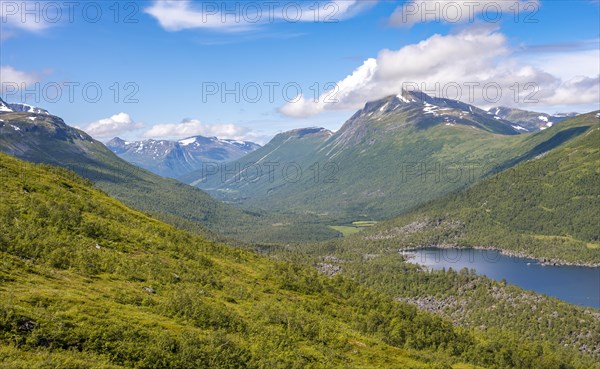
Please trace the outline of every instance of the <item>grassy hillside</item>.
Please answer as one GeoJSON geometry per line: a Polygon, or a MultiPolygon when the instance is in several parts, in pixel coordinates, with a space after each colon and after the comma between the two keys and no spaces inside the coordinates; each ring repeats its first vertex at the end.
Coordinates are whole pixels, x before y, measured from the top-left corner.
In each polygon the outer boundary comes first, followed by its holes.
{"type": "Polygon", "coordinates": [[[127,367],[150,368],[447,368],[471,368],[467,363],[493,368],[545,368],[592,368],[598,365],[566,349],[534,341],[517,345],[509,340],[487,341],[408,305],[394,302],[345,278],[325,278],[308,269],[291,264],[270,262],[251,253],[207,241],[199,236],[181,231],[133,210],[110,198],[70,172],[51,166],[36,166],[0,153],[0,277],[0,365],[4,368],[112,368],[127,367]]]}
{"type": "Polygon", "coordinates": [[[557,259],[568,262],[600,263],[600,225],[598,219],[600,204],[600,127],[598,113],[594,112],[569,119],[539,134],[530,136],[525,144],[532,147],[528,152],[500,166],[511,168],[476,184],[467,190],[447,196],[413,212],[393,220],[381,223],[355,237],[364,241],[410,246],[438,244],[449,245],[494,247],[522,253],[540,258],[557,259]]]}

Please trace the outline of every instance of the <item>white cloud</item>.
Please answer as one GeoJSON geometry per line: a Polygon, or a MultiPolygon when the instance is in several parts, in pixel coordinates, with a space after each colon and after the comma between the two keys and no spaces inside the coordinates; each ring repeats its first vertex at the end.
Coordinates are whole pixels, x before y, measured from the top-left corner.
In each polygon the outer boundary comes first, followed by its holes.
{"type": "Polygon", "coordinates": [[[144,137],[149,138],[182,138],[199,135],[210,137],[214,137],[242,140],[247,140],[251,141],[256,140],[260,141],[262,138],[247,128],[238,126],[233,124],[205,124],[195,119],[186,119],[180,123],[172,124],[158,124],[151,127],[148,131],[144,133],[144,137]]]}
{"type": "Polygon", "coordinates": [[[482,28],[471,28],[456,34],[444,35],[434,35],[419,43],[405,46],[398,50],[382,50],[377,57],[368,59],[350,75],[338,82],[338,90],[335,96],[336,102],[326,102],[327,94],[321,95],[317,102],[301,96],[298,102],[290,102],[280,108],[280,112],[287,116],[304,117],[327,111],[360,109],[366,102],[399,93],[403,87],[407,89],[419,89],[431,95],[461,100],[465,102],[484,107],[497,105],[518,106],[535,110],[534,104],[589,104],[600,100],[600,91],[594,83],[598,79],[593,75],[570,81],[547,72],[540,67],[527,63],[527,58],[514,56],[504,35],[494,30],[482,28]]]}
{"type": "Polygon", "coordinates": [[[519,57],[519,61],[530,63],[535,66],[563,79],[570,79],[574,76],[580,75],[595,76],[600,74],[600,50],[598,47],[600,40],[595,40],[595,44],[590,45],[593,49],[581,50],[567,50],[563,53],[551,51],[538,53],[527,52],[523,55],[519,57]]]}
{"type": "Polygon", "coordinates": [[[411,0],[396,8],[390,19],[390,24],[397,26],[404,26],[409,27],[417,23],[435,22],[456,24],[468,22],[474,23],[478,18],[487,23],[497,23],[503,20],[518,22],[523,21],[533,22],[537,20],[535,16],[539,6],[538,0],[505,0],[501,1],[495,0],[411,0]]]}
{"type": "Polygon", "coordinates": [[[35,73],[26,72],[24,71],[18,70],[11,66],[5,65],[0,67],[0,83],[5,84],[16,84],[20,86],[23,82],[27,85],[37,82],[41,79],[39,75],[35,73]]]}
{"type": "Polygon", "coordinates": [[[0,40],[14,36],[14,32],[9,32],[5,29],[8,28],[18,29],[32,32],[40,32],[55,24],[51,21],[59,18],[57,11],[61,11],[57,3],[52,2],[50,6],[46,6],[46,2],[42,1],[33,2],[0,0],[0,23],[3,29],[2,32],[7,32],[10,34],[7,36],[5,35],[0,38],[0,40]]]}
{"type": "Polygon", "coordinates": [[[596,109],[600,108],[600,75],[595,77],[589,77],[579,76],[566,81],[557,88],[552,95],[548,96],[545,100],[545,103],[552,105],[569,105],[596,104],[596,109]]]}
{"type": "Polygon", "coordinates": [[[98,120],[98,121],[91,123],[84,129],[87,133],[94,137],[101,138],[113,137],[125,132],[134,130],[143,127],[143,123],[137,123],[126,113],[121,112],[108,118],[98,120]]]}
{"type": "Polygon", "coordinates": [[[255,29],[257,26],[277,22],[334,22],[349,18],[374,5],[376,1],[343,0],[306,2],[289,1],[259,2],[203,2],[195,6],[190,0],[156,0],[152,5],[144,9],[146,13],[154,17],[165,30],[173,32],[188,29],[209,29],[227,31],[245,31],[255,29]]]}

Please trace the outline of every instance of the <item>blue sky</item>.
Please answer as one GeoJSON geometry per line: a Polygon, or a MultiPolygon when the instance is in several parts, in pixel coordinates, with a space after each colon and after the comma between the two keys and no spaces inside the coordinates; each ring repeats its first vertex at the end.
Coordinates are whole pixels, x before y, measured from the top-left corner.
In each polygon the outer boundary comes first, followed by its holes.
{"type": "Polygon", "coordinates": [[[65,119],[67,123],[86,130],[103,141],[118,135],[127,139],[184,137],[198,134],[255,140],[263,143],[278,132],[305,126],[322,126],[334,130],[367,101],[399,92],[404,85],[416,86],[446,98],[448,85],[461,87],[461,100],[466,101],[466,83],[477,84],[473,103],[481,106],[508,105],[546,112],[595,110],[599,108],[599,1],[472,1],[477,4],[467,9],[464,1],[395,2],[391,1],[321,1],[317,19],[313,1],[236,2],[152,1],[91,2],[29,1],[25,10],[21,1],[0,0],[0,79],[3,97],[10,102],[23,102],[40,106],[65,119]],[[492,84],[501,88],[502,98],[497,101],[479,87],[492,84]],[[33,90],[38,82],[41,91],[27,94],[11,87],[23,85],[33,90]],[[327,100],[326,86],[338,86],[334,98],[327,100]],[[239,91],[222,96],[222,87],[235,91],[239,83],[239,91]],[[238,19],[228,12],[223,21],[223,11],[237,11],[238,19]],[[302,19],[292,23],[298,13],[301,8],[302,19]],[[302,99],[296,100],[298,91],[303,93],[302,99]],[[70,97],[69,84],[75,87],[70,97]],[[103,96],[95,97],[98,88],[103,96]]]}

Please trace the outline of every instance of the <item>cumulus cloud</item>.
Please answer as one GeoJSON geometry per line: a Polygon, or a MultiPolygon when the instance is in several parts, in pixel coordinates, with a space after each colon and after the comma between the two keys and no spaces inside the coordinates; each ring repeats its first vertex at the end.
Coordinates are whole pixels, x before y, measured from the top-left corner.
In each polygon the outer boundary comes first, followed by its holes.
{"type": "Polygon", "coordinates": [[[144,137],[151,138],[182,138],[199,135],[210,137],[226,138],[240,140],[257,140],[259,137],[249,129],[232,124],[205,124],[198,120],[194,119],[185,119],[181,123],[169,124],[158,124],[151,127],[144,135],[144,137]]]}
{"type": "Polygon", "coordinates": [[[297,101],[287,103],[278,110],[286,116],[304,117],[318,114],[325,111],[361,109],[365,102],[400,93],[402,89],[420,90],[434,96],[460,100],[483,107],[502,105],[533,108],[531,104],[566,103],[566,95],[570,93],[567,104],[587,104],[597,102],[600,98],[600,92],[594,82],[597,78],[589,76],[579,80],[563,82],[563,79],[527,62],[525,57],[516,58],[508,46],[506,37],[498,31],[487,28],[474,28],[448,35],[434,35],[419,43],[405,46],[398,50],[381,50],[377,57],[368,59],[348,76],[338,83],[334,100],[328,93],[322,94],[317,101],[299,96],[297,101]]]}
{"type": "Polygon", "coordinates": [[[94,137],[100,138],[113,137],[125,132],[134,130],[143,127],[144,124],[133,121],[129,114],[121,112],[108,118],[98,120],[98,121],[91,123],[84,129],[87,133],[94,137]]]}
{"type": "Polygon", "coordinates": [[[396,8],[390,19],[390,24],[403,27],[409,27],[417,23],[435,22],[456,24],[468,22],[473,23],[479,17],[483,21],[490,23],[497,23],[502,20],[517,21],[527,21],[532,22],[536,21],[535,14],[537,12],[539,4],[537,0],[515,0],[511,1],[485,0],[411,0],[396,8]]]}
{"type": "Polygon", "coordinates": [[[245,31],[254,29],[260,25],[277,22],[334,22],[349,18],[374,5],[376,1],[343,0],[329,1],[319,1],[307,3],[291,1],[275,2],[203,2],[195,6],[190,0],[156,0],[152,5],[144,9],[146,13],[154,17],[165,30],[173,32],[189,29],[209,29],[227,31],[245,31]]]}

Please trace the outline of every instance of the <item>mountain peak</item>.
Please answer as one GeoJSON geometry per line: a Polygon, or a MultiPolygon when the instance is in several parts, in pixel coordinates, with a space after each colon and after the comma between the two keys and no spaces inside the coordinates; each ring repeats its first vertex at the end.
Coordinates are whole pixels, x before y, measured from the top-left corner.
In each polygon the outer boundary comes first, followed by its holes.
{"type": "Polygon", "coordinates": [[[107,146],[108,145],[125,144],[127,142],[122,139],[118,137],[114,137],[114,138],[107,142],[107,146]]]}
{"type": "Polygon", "coordinates": [[[475,107],[457,100],[433,97],[421,91],[408,90],[402,89],[400,93],[396,95],[390,95],[381,99],[368,102],[365,104],[364,108],[358,111],[353,118],[361,116],[378,117],[400,110],[404,110],[412,108],[423,109],[423,113],[436,115],[433,110],[440,108],[447,110],[454,109],[464,111],[466,115],[471,112],[475,107]]]}
{"type": "Polygon", "coordinates": [[[28,104],[20,103],[8,103],[0,98],[0,113],[24,112],[27,113],[39,114],[50,115],[50,114],[47,110],[36,107],[28,104]]]}
{"type": "Polygon", "coordinates": [[[0,98],[0,113],[7,112],[13,112],[13,111],[10,107],[5,101],[0,98]]]}
{"type": "Polygon", "coordinates": [[[332,133],[331,131],[326,129],[322,127],[310,127],[306,128],[302,128],[289,131],[293,134],[299,137],[302,137],[308,135],[331,135],[332,133]]]}
{"type": "Polygon", "coordinates": [[[294,129],[288,131],[282,132],[276,135],[275,138],[293,138],[291,137],[299,138],[303,138],[307,136],[312,137],[324,137],[322,136],[328,137],[333,135],[333,132],[325,128],[321,127],[307,127],[305,128],[294,129]]]}

